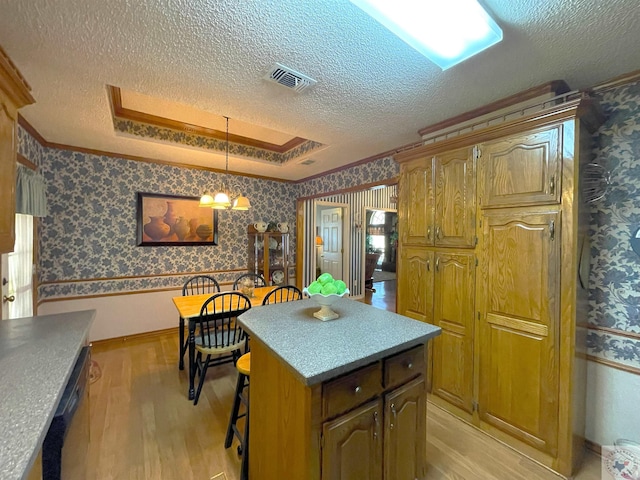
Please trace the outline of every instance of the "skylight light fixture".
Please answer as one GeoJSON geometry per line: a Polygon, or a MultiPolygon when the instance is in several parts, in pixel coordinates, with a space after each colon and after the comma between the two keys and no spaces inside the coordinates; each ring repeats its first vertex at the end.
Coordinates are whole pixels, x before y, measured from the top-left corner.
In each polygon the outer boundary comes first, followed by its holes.
{"type": "Polygon", "coordinates": [[[471,57],[502,40],[503,36],[502,30],[476,0],[349,0],[408,44],[445,70],[471,57]]]}

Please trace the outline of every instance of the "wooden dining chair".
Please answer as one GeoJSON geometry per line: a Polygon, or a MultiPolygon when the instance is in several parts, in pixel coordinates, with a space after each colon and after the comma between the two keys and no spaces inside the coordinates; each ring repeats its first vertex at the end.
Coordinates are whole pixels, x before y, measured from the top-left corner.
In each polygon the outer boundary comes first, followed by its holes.
{"type": "Polygon", "coordinates": [[[241,287],[243,281],[247,279],[253,281],[255,288],[267,286],[266,282],[263,276],[259,274],[253,273],[246,273],[237,277],[233,285],[233,290],[240,290],[240,285],[241,287]]]}
{"type": "Polygon", "coordinates": [[[199,334],[196,338],[195,343],[196,355],[194,368],[200,373],[199,383],[194,398],[194,405],[197,405],[207,371],[210,367],[232,362],[235,364],[246,344],[247,338],[236,317],[252,308],[249,298],[238,292],[224,292],[213,295],[205,301],[201,308],[200,315],[197,320],[199,334]]]}
{"type": "MultiPolygon", "coordinates": [[[[229,448],[232,444],[234,435],[239,439],[238,453],[242,455],[241,470],[240,480],[248,480],[248,461],[249,413],[250,409],[249,400],[249,395],[244,393],[249,386],[250,368],[250,360],[251,352],[243,354],[237,361],[236,366],[238,374],[232,409],[225,440],[225,448],[229,448]],[[244,432],[240,431],[237,426],[237,421],[245,416],[244,432]],[[245,412],[240,414],[240,404],[244,405],[245,412]]],[[[302,299],[302,293],[296,286],[283,286],[275,289],[267,295],[263,301],[263,305],[293,301],[302,299]]]]}
{"type": "MultiPolygon", "coordinates": [[[[182,296],[195,295],[200,294],[220,292],[220,287],[218,282],[212,276],[204,275],[198,275],[190,278],[185,282],[182,288],[182,296]]],[[[184,370],[184,356],[188,347],[188,338],[185,338],[184,326],[185,324],[184,318],[180,317],[179,322],[179,369],[184,370]]]]}
{"type": "Polygon", "coordinates": [[[264,299],[262,305],[267,305],[269,304],[286,302],[299,300],[302,299],[302,293],[297,287],[290,285],[286,285],[277,288],[271,291],[264,299]]]}

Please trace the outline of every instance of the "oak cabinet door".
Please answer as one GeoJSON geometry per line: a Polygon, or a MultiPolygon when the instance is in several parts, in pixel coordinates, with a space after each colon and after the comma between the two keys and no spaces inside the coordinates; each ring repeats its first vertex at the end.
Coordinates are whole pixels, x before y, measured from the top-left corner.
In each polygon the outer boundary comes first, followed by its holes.
{"type": "Polygon", "coordinates": [[[502,430],[542,451],[556,456],[557,448],[559,393],[559,379],[558,364],[559,338],[560,212],[530,213],[518,211],[509,213],[488,212],[483,219],[483,237],[484,249],[481,261],[482,279],[479,286],[480,320],[479,363],[479,416],[481,421],[502,430]]]}
{"type": "Polygon", "coordinates": [[[351,412],[323,425],[322,474],[322,480],[382,480],[382,400],[377,400],[369,403],[351,412]]]}
{"type": "Polygon", "coordinates": [[[426,450],[426,399],[424,378],[421,377],[389,393],[385,397],[384,461],[385,480],[413,480],[424,477],[426,450]]]}
{"type": "Polygon", "coordinates": [[[427,245],[433,243],[434,214],[433,195],[433,176],[432,157],[414,160],[403,165],[400,187],[402,221],[400,223],[404,229],[401,233],[402,243],[417,245],[427,245]]]}
{"type": "Polygon", "coordinates": [[[2,208],[0,208],[0,253],[12,252],[14,248],[15,234],[14,224],[15,218],[16,147],[15,111],[11,105],[7,103],[0,92],[0,192],[2,192],[2,208]]]}
{"type": "Polygon", "coordinates": [[[473,148],[464,148],[436,156],[434,161],[435,175],[435,229],[434,234],[436,246],[461,247],[473,247],[475,243],[476,182],[475,167],[475,157],[473,148]]]}
{"type": "Polygon", "coordinates": [[[432,323],[433,313],[433,252],[423,248],[407,247],[402,247],[400,262],[398,269],[398,293],[399,297],[398,312],[413,319],[425,322],[432,323]]]}
{"type": "Polygon", "coordinates": [[[473,254],[439,252],[435,253],[434,310],[434,324],[442,329],[441,335],[432,340],[433,363],[431,391],[452,404],[470,413],[473,408],[473,361],[475,274],[475,258],[473,254]]]}
{"type": "Polygon", "coordinates": [[[555,126],[534,132],[511,136],[505,139],[487,143],[480,146],[481,153],[479,163],[481,192],[480,196],[481,208],[559,203],[561,195],[562,147],[562,126],[555,126]]]}

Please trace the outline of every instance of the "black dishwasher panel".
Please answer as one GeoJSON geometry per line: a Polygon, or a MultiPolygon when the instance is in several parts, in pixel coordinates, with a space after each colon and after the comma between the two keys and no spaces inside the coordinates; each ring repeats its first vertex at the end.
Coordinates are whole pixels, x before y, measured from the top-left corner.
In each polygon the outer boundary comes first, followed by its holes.
{"type": "Polygon", "coordinates": [[[88,403],[87,393],[90,362],[90,346],[83,347],[73,370],[44,441],[42,454],[43,480],[59,480],[71,478],[72,474],[71,470],[81,470],[85,460],[84,456],[81,452],[65,450],[65,441],[72,430],[80,431],[81,443],[88,443],[88,435],[83,435],[82,431],[88,431],[87,418],[75,418],[78,411],[82,409],[88,411],[88,405],[83,405],[88,403]],[[70,469],[66,466],[74,464],[70,469]]]}

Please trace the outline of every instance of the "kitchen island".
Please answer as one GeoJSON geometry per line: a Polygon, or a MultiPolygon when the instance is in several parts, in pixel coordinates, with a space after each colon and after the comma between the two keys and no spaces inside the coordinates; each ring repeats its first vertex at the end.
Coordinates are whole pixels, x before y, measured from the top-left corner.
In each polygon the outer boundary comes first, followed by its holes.
{"type": "Polygon", "coordinates": [[[84,311],[0,321],[0,479],[5,480],[19,480],[27,477],[42,446],[43,441],[82,347],[86,344],[91,324],[95,316],[95,310],[84,311]]]}
{"type": "Polygon", "coordinates": [[[425,388],[427,341],[441,333],[437,327],[342,297],[330,308],[340,315],[338,319],[324,322],[312,317],[320,307],[311,299],[252,308],[238,318],[250,337],[251,346],[249,478],[256,480],[296,479],[305,480],[381,479],[396,480],[424,478],[426,462],[426,395],[425,388]]]}

